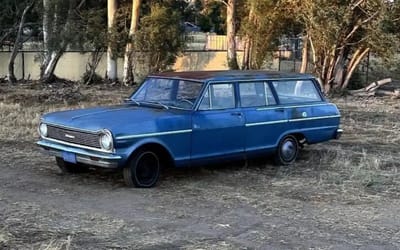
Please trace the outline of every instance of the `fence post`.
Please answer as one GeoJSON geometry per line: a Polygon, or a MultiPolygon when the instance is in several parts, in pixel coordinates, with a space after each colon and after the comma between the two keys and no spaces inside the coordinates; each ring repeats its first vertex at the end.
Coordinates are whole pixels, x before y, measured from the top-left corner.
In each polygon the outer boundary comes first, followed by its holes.
{"type": "Polygon", "coordinates": [[[282,70],[281,69],[281,51],[279,48],[278,59],[278,71],[282,70]]]}
{"type": "Polygon", "coordinates": [[[22,69],[22,78],[24,81],[25,77],[25,60],[24,53],[25,52],[21,51],[21,55],[22,69]]]}
{"type": "Polygon", "coordinates": [[[293,58],[293,72],[296,72],[296,50],[294,49],[292,54],[293,58]]]}
{"type": "Polygon", "coordinates": [[[368,51],[367,58],[367,62],[366,77],[366,86],[369,82],[369,68],[370,64],[369,66],[370,62],[370,51],[368,51]]]}

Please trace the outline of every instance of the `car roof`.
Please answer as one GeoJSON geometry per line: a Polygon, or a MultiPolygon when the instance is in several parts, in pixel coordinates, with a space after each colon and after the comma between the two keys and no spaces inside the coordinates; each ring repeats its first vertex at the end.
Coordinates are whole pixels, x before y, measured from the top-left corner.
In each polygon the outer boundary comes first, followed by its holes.
{"type": "Polygon", "coordinates": [[[291,79],[305,79],[314,78],[311,74],[293,73],[273,71],[238,70],[223,70],[221,71],[195,71],[173,72],[168,72],[156,73],[148,76],[150,77],[171,78],[190,80],[206,82],[211,81],[235,81],[256,80],[271,79],[271,80],[284,78],[291,79]]]}

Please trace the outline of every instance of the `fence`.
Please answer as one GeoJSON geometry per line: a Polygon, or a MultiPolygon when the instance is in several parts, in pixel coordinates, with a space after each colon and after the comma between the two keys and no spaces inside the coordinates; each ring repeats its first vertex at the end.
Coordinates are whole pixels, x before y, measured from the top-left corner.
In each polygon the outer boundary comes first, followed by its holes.
{"type": "MultiPolygon", "coordinates": [[[[196,33],[186,36],[187,48],[183,55],[177,58],[176,63],[170,68],[177,71],[192,70],[220,70],[227,69],[226,56],[226,36],[212,35],[204,33],[196,33]]],[[[54,73],[59,77],[76,81],[80,80],[86,69],[87,62],[90,58],[90,52],[67,51],[61,58],[54,73]]],[[[41,46],[27,44],[18,54],[14,64],[15,74],[18,79],[38,79],[40,74],[40,63],[37,58],[41,51],[36,49],[41,46]]],[[[290,72],[299,72],[301,64],[301,49],[294,48],[290,49],[271,51],[270,55],[266,60],[263,68],[267,70],[290,72]]],[[[400,77],[400,74],[381,66],[380,61],[372,56],[368,56],[360,65],[359,69],[354,76],[354,80],[360,85],[385,77],[394,75],[400,77]]],[[[8,45],[0,50],[0,77],[4,77],[7,75],[8,63],[12,47],[8,45]]],[[[96,73],[101,76],[105,76],[106,72],[106,57],[104,55],[100,62],[96,73]]],[[[238,61],[241,62],[243,53],[243,47],[241,41],[237,37],[238,53],[238,61]]],[[[118,77],[122,78],[122,71],[123,59],[119,58],[117,64],[121,66],[118,67],[118,77]]],[[[313,65],[309,64],[307,68],[307,72],[313,72],[313,65]]]]}

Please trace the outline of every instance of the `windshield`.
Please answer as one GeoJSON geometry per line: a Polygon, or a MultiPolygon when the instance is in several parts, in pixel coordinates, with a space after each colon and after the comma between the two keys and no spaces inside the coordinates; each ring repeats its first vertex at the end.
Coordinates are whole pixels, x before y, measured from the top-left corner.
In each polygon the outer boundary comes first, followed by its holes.
{"type": "Polygon", "coordinates": [[[164,107],[167,107],[183,109],[193,109],[194,105],[200,94],[203,85],[202,83],[184,80],[171,79],[147,78],[137,92],[132,95],[131,100],[139,103],[147,103],[158,104],[164,107]]]}

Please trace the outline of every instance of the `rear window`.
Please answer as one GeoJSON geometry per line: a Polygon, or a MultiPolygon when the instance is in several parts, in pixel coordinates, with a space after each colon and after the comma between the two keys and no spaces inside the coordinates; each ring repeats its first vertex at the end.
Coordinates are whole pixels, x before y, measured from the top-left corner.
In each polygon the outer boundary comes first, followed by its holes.
{"type": "Polygon", "coordinates": [[[273,81],[273,85],[276,91],[281,104],[301,103],[308,102],[313,102],[322,100],[320,95],[314,83],[310,80],[288,80],[284,81],[273,81]]]}
{"type": "Polygon", "coordinates": [[[263,106],[272,105],[276,104],[272,93],[269,86],[266,82],[246,82],[244,83],[240,83],[239,85],[239,89],[241,105],[243,107],[256,107],[263,106]]]}

